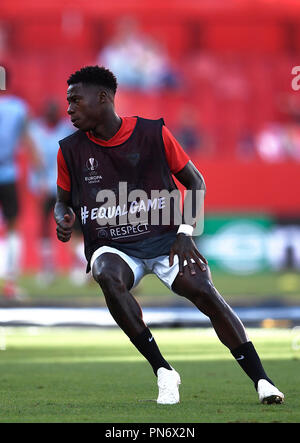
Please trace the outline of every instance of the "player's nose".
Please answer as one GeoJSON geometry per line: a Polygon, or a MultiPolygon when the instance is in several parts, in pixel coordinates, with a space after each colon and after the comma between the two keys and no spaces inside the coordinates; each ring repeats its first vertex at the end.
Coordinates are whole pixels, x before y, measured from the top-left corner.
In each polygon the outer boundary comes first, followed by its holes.
{"type": "Polygon", "coordinates": [[[75,112],[74,111],[71,104],[70,103],[67,109],[67,113],[70,115],[71,115],[75,112]]]}

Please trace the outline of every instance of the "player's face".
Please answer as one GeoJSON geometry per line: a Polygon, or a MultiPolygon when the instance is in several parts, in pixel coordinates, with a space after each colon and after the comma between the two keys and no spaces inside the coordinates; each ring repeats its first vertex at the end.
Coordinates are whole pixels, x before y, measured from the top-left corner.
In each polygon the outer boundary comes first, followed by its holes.
{"type": "Polygon", "coordinates": [[[74,126],[82,131],[86,131],[93,130],[97,125],[101,119],[102,108],[96,88],[90,87],[85,86],[80,83],[76,84],[70,85],[67,91],[67,99],[69,103],[68,109],[67,111],[70,116],[71,121],[74,126]]]}

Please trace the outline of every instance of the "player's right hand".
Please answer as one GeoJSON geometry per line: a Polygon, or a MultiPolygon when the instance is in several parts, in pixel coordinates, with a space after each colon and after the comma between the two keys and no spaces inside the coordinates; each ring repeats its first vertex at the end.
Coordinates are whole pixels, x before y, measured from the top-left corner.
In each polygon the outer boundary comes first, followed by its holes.
{"type": "Polygon", "coordinates": [[[56,230],[57,234],[57,237],[60,241],[65,242],[69,241],[71,237],[73,226],[75,222],[75,215],[74,213],[72,214],[65,214],[63,218],[59,220],[56,220],[57,226],[56,230]]]}

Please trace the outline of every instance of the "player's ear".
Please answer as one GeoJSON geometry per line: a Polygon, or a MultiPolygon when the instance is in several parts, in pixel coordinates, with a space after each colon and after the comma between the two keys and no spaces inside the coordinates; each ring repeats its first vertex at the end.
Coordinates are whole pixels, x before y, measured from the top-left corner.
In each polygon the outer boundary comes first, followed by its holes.
{"type": "Polygon", "coordinates": [[[114,103],[114,95],[110,90],[106,89],[103,89],[99,91],[98,95],[98,99],[100,104],[109,103],[115,104],[114,103]]]}
{"type": "Polygon", "coordinates": [[[108,96],[107,91],[103,90],[100,90],[98,93],[98,99],[100,104],[106,103],[108,100],[108,96]]]}

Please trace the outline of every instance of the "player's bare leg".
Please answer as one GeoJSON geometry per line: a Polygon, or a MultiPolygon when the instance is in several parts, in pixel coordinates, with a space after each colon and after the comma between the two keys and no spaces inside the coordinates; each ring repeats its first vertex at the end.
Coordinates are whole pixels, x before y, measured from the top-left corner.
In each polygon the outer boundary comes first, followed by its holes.
{"type": "Polygon", "coordinates": [[[109,253],[104,253],[94,261],[92,272],[94,279],[98,282],[104,294],[107,306],[114,320],[130,339],[137,348],[148,360],[152,366],[155,373],[159,367],[163,366],[166,368],[170,368],[169,364],[165,361],[159,352],[153,336],[144,322],[142,310],[139,304],[129,290],[132,286],[134,281],[134,276],[132,271],[128,265],[122,258],[115,254],[109,253]]]}
{"type": "Polygon", "coordinates": [[[139,351],[150,363],[157,378],[159,390],[159,395],[157,399],[157,403],[162,404],[174,404],[179,402],[179,392],[178,387],[180,383],[180,376],[169,364],[162,356],[152,334],[144,322],[141,307],[129,291],[133,284],[134,278],[132,271],[125,261],[116,254],[104,253],[94,261],[92,272],[94,279],[99,283],[105,297],[107,306],[112,316],[121,329],[125,332],[135,346],[139,351]]]}
{"type": "Polygon", "coordinates": [[[116,254],[106,253],[95,259],[92,271],[94,279],[98,282],[103,292],[107,306],[112,316],[116,322],[129,338],[134,338],[144,330],[146,326],[143,320],[141,308],[136,300],[129,291],[133,284],[134,277],[132,271],[125,261],[116,254]]]}
{"type": "Polygon", "coordinates": [[[214,328],[221,342],[231,350],[248,341],[248,338],[244,327],[241,321],[219,293],[212,283],[210,271],[208,266],[206,272],[196,268],[196,274],[192,277],[186,265],[183,276],[177,276],[171,288],[178,294],[185,297],[191,301],[200,311],[209,317],[214,328]]]}
{"type": "Polygon", "coordinates": [[[195,266],[196,275],[191,275],[189,268],[185,266],[183,275],[178,275],[174,281],[172,288],[177,294],[185,297],[191,301],[200,311],[209,317],[218,337],[223,344],[229,348],[232,354],[242,368],[254,383],[259,395],[259,400],[263,403],[282,403],[284,396],[274,385],[273,382],[269,379],[264,370],[258,355],[252,343],[248,338],[244,326],[239,318],[225,301],[214,286],[211,277],[209,267],[204,272],[195,266]]]}

